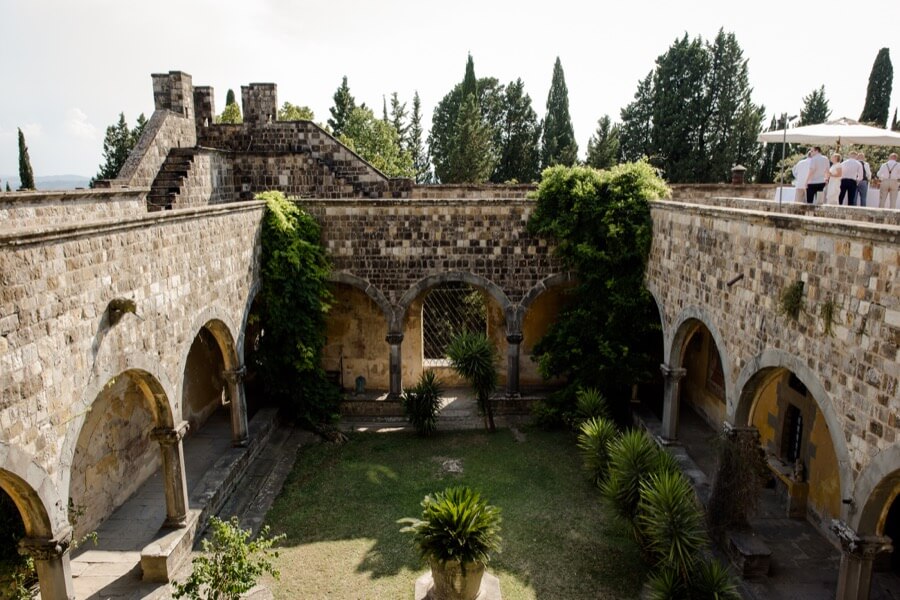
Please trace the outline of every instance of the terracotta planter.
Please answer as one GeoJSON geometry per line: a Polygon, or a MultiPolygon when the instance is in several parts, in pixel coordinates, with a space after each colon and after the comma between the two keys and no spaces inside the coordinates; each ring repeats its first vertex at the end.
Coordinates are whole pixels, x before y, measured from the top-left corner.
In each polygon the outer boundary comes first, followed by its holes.
{"type": "Polygon", "coordinates": [[[434,586],[431,597],[435,600],[475,600],[479,592],[485,568],[483,563],[465,563],[465,569],[459,561],[437,561],[430,561],[434,586]]]}

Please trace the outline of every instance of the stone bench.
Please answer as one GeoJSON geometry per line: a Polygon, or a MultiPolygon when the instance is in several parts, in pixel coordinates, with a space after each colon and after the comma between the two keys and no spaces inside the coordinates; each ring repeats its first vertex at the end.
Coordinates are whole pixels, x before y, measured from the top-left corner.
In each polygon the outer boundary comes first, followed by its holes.
{"type": "Polygon", "coordinates": [[[731,532],[727,538],[727,551],[732,562],[744,578],[763,577],[768,575],[771,561],[771,551],[761,537],[751,532],[731,532]]]}

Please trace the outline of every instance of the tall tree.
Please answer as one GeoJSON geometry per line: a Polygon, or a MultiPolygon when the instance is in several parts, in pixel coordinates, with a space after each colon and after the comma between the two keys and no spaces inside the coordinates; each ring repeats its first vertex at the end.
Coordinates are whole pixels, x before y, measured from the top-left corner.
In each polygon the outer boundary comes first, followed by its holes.
{"type": "Polygon", "coordinates": [[[350,93],[347,76],[343,76],[341,84],[333,96],[334,105],[329,109],[332,117],[328,119],[328,126],[332,129],[332,134],[336,137],[340,136],[343,132],[350,115],[356,107],[355,99],[350,93]]]}
{"type": "Polygon", "coordinates": [[[235,101],[226,105],[223,111],[215,120],[217,124],[240,124],[243,122],[240,107],[235,101]]]}
{"type": "Polygon", "coordinates": [[[137,144],[141,137],[148,122],[144,114],[145,113],[140,113],[136,120],[136,125],[131,131],[131,136],[129,152],[137,144]]]}
{"type": "Polygon", "coordinates": [[[607,169],[618,163],[620,151],[619,126],[612,124],[609,115],[605,115],[598,120],[598,126],[594,134],[588,142],[586,164],[597,169],[607,169]]]}
{"type": "Polygon", "coordinates": [[[814,90],[808,95],[803,97],[803,106],[800,112],[800,126],[812,125],[826,122],[831,114],[828,101],[826,97],[824,85],[819,88],[814,90]]]}
{"type": "Polygon", "coordinates": [[[11,192],[11,189],[9,181],[7,180],[5,184],[5,191],[7,192],[11,192]]]}
{"type": "Polygon", "coordinates": [[[289,102],[284,102],[281,108],[278,109],[277,116],[277,121],[297,121],[304,120],[311,121],[315,119],[313,110],[307,106],[302,106],[294,105],[289,102]]]}
{"type": "Polygon", "coordinates": [[[407,149],[411,156],[413,164],[414,177],[416,184],[427,183],[431,181],[431,166],[424,139],[425,133],[422,125],[421,102],[417,90],[413,97],[412,113],[408,127],[406,145],[407,149]]]}
{"type": "Polygon", "coordinates": [[[405,144],[407,140],[407,134],[409,127],[407,120],[408,113],[407,108],[407,103],[399,101],[398,92],[393,92],[391,96],[390,109],[390,122],[398,133],[401,141],[405,144]]]}
{"type": "Polygon", "coordinates": [[[389,177],[414,177],[412,159],[407,151],[399,149],[398,134],[391,124],[375,117],[372,111],[365,107],[361,106],[355,108],[349,115],[339,139],[343,143],[355,151],[366,160],[389,177]]]}
{"type": "Polygon", "coordinates": [[[493,168],[494,160],[492,146],[492,130],[483,122],[475,94],[469,93],[465,98],[460,109],[456,126],[456,138],[453,150],[450,156],[450,167],[448,175],[448,182],[455,182],[478,183],[486,181],[490,176],[493,168]]]}
{"type": "Polygon", "coordinates": [[[18,133],[19,167],[20,185],[19,190],[31,190],[35,189],[34,177],[27,146],[26,145],[24,135],[19,127],[18,133]]]}
{"type": "Polygon", "coordinates": [[[227,106],[231,104],[236,104],[235,94],[233,90],[232,89],[228,89],[226,96],[226,106],[227,106]]]}
{"type": "Polygon", "coordinates": [[[893,70],[888,48],[881,48],[878,53],[872,67],[869,78],[865,103],[859,121],[866,123],[873,123],[881,127],[886,127],[889,114],[889,106],[891,97],[893,77],[893,70]]]}
{"type": "Polygon", "coordinates": [[[639,82],[634,96],[634,100],[621,110],[620,143],[620,150],[623,161],[633,162],[652,154],[653,101],[653,70],[644,79],[639,82]]]}
{"type": "Polygon", "coordinates": [[[124,117],[124,113],[120,113],[118,121],[114,124],[107,127],[103,145],[103,161],[95,178],[91,181],[91,187],[97,180],[110,179],[115,179],[126,161],[135,141],[124,117]]]}
{"type": "Polygon", "coordinates": [[[524,91],[524,83],[520,78],[506,86],[503,119],[498,131],[499,137],[497,148],[499,159],[491,179],[494,182],[500,183],[510,181],[527,182],[538,181],[540,174],[540,160],[539,145],[541,129],[536,113],[533,109],[530,96],[524,91]]]}
{"type": "Polygon", "coordinates": [[[547,99],[546,114],[543,125],[543,135],[541,153],[541,163],[544,168],[557,164],[571,166],[576,163],[578,149],[569,112],[568,92],[560,59],[557,57],[554,66],[550,90],[547,99]]]}

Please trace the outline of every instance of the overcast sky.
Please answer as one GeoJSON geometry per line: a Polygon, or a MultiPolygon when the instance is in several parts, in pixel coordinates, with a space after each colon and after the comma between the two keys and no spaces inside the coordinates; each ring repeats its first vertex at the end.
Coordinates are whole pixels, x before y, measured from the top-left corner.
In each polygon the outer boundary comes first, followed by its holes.
{"type": "MultiPolygon", "coordinates": [[[[380,111],[382,97],[396,90],[405,101],[418,89],[428,124],[435,105],[463,76],[467,52],[473,53],[477,77],[493,76],[505,83],[521,76],[539,117],[543,117],[555,57],[560,56],[568,85],[571,115],[582,158],[598,118],[607,113],[617,121],[620,109],[632,99],[638,81],[652,69],[656,57],[685,32],[711,39],[720,28],[734,32],[748,59],[754,102],[765,104],[768,114],[799,111],[802,97],[824,83],[834,117],[859,118],[870,70],[879,48],[888,46],[898,71],[896,6],[879,2],[881,16],[873,5],[825,2],[621,1],[610,3],[567,0],[502,2],[462,0],[441,3],[416,1],[161,0],[138,3],[125,0],[0,0],[0,64],[4,76],[0,116],[0,174],[18,174],[16,127],[24,129],[35,175],[95,174],[100,163],[104,130],[123,111],[131,125],[138,114],[153,112],[151,73],[181,70],[191,74],[195,85],[213,85],[217,110],[221,112],[229,86],[240,96],[240,85],[252,82],[276,82],[279,100],[312,107],[317,121],[324,122],[341,77],[347,74],[353,96],[380,111]],[[854,29],[847,28],[847,8],[861,12],[854,29]]],[[[894,86],[892,111],[900,99],[900,84],[894,86]]]]}

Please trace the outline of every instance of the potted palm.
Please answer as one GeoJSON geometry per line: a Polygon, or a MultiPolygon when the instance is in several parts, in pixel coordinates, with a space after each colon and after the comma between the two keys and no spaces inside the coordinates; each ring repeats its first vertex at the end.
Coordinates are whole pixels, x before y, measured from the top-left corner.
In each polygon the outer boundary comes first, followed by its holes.
{"type": "Polygon", "coordinates": [[[423,508],[422,518],[402,518],[397,522],[406,525],[400,531],[413,533],[415,542],[422,557],[430,563],[434,585],[430,597],[436,600],[473,600],[478,596],[485,567],[492,552],[499,551],[500,541],[500,509],[487,503],[478,492],[464,486],[448,488],[442,492],[426,495],[421,504],[423,508]]]}

